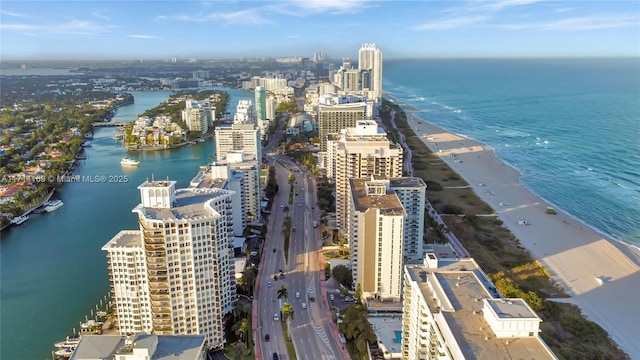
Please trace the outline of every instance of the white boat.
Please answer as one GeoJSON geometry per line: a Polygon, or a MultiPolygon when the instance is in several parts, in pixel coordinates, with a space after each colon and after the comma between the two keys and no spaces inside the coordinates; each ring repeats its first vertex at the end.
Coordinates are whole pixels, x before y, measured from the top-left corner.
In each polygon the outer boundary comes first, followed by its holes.
{"type": "Polygon", "coordinates": [[[138,166],[140,163],[140,161],[125,157],[124,156],[121,160],[121,165],[126,166],[138,166]]]}
{"type": "Polygon", "coordinates": [[[52,212],[58,209],[64,205],[64,203],[60,200],[55,200],[47,203],[47,207],[46,205],[45,210],[47,212],[52,212]]]}
{"type": "Polygon", "coordinates": [[[67,357],[71,357],[71,354],[72,356],[74,350],[71,348],[63,348],[54,352],[56,356],[67,357]]]}
{"type": "Polygon", "coordinates": [[[13,218],[12,217],[11,223],[15,225],[20,225],[29,219],[29,216],[27,215],[23,215],[25,216],[17,216],[13,218]]]}
{"type": "Polygon", "coordinates": [[[94,320],[89,320],[81,324],[81,328],[84,329],[88,329],[99,326],[103,325],[103,322],[99,322],[94,320]]]}

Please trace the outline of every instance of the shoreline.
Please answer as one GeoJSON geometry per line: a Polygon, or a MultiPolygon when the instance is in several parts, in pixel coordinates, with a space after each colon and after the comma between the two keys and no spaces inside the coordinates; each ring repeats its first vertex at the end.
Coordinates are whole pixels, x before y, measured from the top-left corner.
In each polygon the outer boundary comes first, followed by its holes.
{"type": "Polygon", "coordinates": [[[474,139],[445,130],[416,115],[420,110],[410,105],[387,96],[406,113],[409,126],[428,148],[466,181],[476,194],[491,207],[497,216],[526,249],[552,273],[555,280],[562,284],[571,298],[550,300],[569,302],[579,306],[585,316],[603,327],[617,344],[633,358],[640,357],[640,346],[636,339],[640,318],[635,305],[640,301],[640,249],[596,229],[551,203],[520,183],[521,174],[517,169],[496,156],[493,148],[474,139]],[[554,207],[556,215],[546,214],[546,207],[554,207]]]}
{"type": "MultiPolygon", "coordinates": [[[[388,93],[385,97],[390,100],[396,105],[400,106],[407,115],[407,119],[414,117],[432,127],[478,144],[489,149],[495,158],[518,173],[519,180],[522,176],[522,172],[513,165],[507,161],[496,155],[495,149],[491,146],[486,144],[479,140],[464,134],[454,132],[432,123],[416,114],[425,112],[412,105],[396,99],[388,93]]],[[[638,263],[640,266],[640,245],[631,244],[619,239],[618,236],[611,234],[588,223],[563,209],[560,205],[556,204],[540,195],[526,185],[519,181],[519,184],[527,190],[555,209],[556,211],[561,212],[594,231],[611,241],[618,242],[622,246],[631,248],[634,255],[638,257],[638,263]]],[[[420,138],[434,154],[438,153],[422,138],[420,138]]],[[[418,136],[414,123],[408,122],[412,129],[418,136]]],[[[453,169],[445,157],[444,161],[453,169]]],[[[476,195],[481,197],[481,193],[476,195]]],[[[472,188],[473,184],[469,183],[472,188]]],[[[483,201],[487,202],[484,198],[483,201]]]]}

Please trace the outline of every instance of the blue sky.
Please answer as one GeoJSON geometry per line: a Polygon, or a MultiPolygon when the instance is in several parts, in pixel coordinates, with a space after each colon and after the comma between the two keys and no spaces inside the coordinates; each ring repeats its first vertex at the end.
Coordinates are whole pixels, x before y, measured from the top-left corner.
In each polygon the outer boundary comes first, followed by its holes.
{"type": "Polygon", "coordinates": [[[366,1],[344,0],[242,1],[143,1],[52,1],[2,0],[0,7],[0,56],[2,60],[106,59],[127,60],[133,59],[275,57],[301,56],[310,58],[316,51],[323,51],[333,58],[357,58],[357,51],[363,42],[373,42],[383,50],[385,59],[431,57],[527,57],[550,56],[640,56],[640,1],[561,1],[527,0],[463,1],[366,1]]]}

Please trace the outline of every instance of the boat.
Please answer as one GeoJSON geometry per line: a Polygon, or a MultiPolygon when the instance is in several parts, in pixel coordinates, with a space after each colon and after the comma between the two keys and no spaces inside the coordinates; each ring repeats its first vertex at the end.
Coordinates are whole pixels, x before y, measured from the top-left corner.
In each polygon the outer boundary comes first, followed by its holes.
{"type": "Polygon", "coordinates": [[[140,161],[125,157],[123,157],[121,161],[121,165],[126,166],[138,166],[140,163],[140,161]]]}
{"type": "Polygon", "coordinates": [[[101,322],[93,320],[89,320],[81,324],[81,328],[84,329],[91,329],[97,327],[102,327],[103,323],[104,322],[101,322]]]}
{"type": "Polygon", "coordinates": [[[25,222],[29,219],[29,217],[28,215],[25,215],[21,216],[17,216],[13,218],[12,217],[11,224],[17,225],[20,225],[25,222]]]}
{"type": "Polygon", "coordinates": [[[114,135],[114,139],[119,140],[125,139],[124,138],[124,134],[120,133],[116,133],[118,134],[114,135]]]}
{"type": "Polygon", "coordinates": [[[83,147],[92,147],[92,146],[91,142],[87,141],[83,141],[82,146],[83,147]]]}
{"type": "Polygon", "coordinates": [[[47,212],[52,212],[58,209],[64,205],[64,203],[60,200],[55,200],[47,203],[45,210],[47,212]]]}
{"type": "Polygon", "coordinates": [[[71,356],[73,353],[73,348],[63,348],[61,349],[54,352],[56,353],[53,353],[57,356],[64,357],[71,357],[71,356]]]}

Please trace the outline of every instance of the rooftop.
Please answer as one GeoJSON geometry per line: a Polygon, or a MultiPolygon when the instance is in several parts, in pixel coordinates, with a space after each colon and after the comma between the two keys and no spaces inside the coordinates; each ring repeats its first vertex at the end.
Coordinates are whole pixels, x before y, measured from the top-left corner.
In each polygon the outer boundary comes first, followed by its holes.
{"type": "Polygon", "coordinates": [[[141,243],[141,234],[139,230],[123,230],[118,233],[108,242],[103,246],[102,250],[108,250],[114,248],[123,248],[135,246],[139,246],[141,243]]]}
{"type": "Polygon", "coordinates": [[[151,360],[194,360],[198,359],[204,349],[205,335],[140,335],[135,338],[132,349],[126,349],[126,338],[116,335],[84,335],[70,359],[71,360],[90,360],[99,359],[110,360],[115,359],[115,355],[130,355],[132,359],[137,359],[141,357],[135,355],[137,349],[149,351],[151,360]],[[157,343],[157,347],[153,348],[155,343],[157,343]]]}
{"type": "Polygon", "coordinates": [[[219,214],[206,204],[211,200],[221,196],[226,196],[234,193],[232,191],[215,188],[189,188],[176,190],[175,195],[175,202],[171,208],[150,208],[139,205],[133,211],[141,211],[147,219],[176,221],[203,218],[217,217],[219,214]]]}
{"type": "Polygon", "coordinates": [[[365,191],[365,183],[370,180],[362,178],[357,179],[350,179],[352,197],[355,204],[355,208],[359,211],[365,211],[372,208],[379,209],[382,214],[390,216],[395,215],[406,215],[405,211],[400,200],[395,192],[391,190],[387,191],[385,195],[367,195],[365,191]]]}
{"type": "Polygon", "coordinates": [[[528,318],[537,316],[529,311],[525,311],[520,306],[525,303],[520,299],[497,299],[493,297],[489,290],[490,283],[473,259],[456,260],[452,259],[440,260],[438,268],[432,268],[422,265],[415,265],[407,266],[408,273],[412,280],[417,282],[424,298],[432,313],[441,314],[465,357],[471,359],[502,359],[506,358],[523,359],[554,359],[553,354],[538,336],[529,337],[497,338],[495,334],[483,315],[484,299],[489,300],[500,309],[504,306],[503,310],[512,315],[521,314],[528,318]],[[428,283],[435,284],[431,288],[428,283]],[[441,300],[436,303],[436,298],[441,300]]]}

